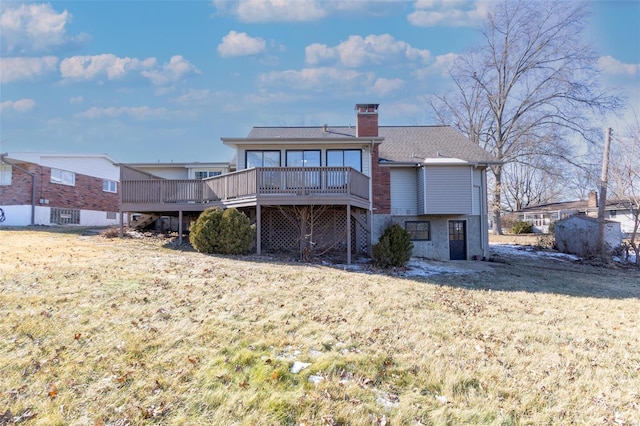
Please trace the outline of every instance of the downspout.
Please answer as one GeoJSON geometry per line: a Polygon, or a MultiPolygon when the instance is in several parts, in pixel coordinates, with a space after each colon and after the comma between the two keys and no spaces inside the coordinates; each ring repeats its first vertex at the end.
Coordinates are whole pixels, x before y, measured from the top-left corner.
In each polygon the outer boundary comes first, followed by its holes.
{"type": "Polygon", "coordinates": [[[481,192],[480,196],[481,229],[482,237],[481,239],[482,243],[483,257],[487,258],[489,255],[487,221],[487,199],[486,176],[486,168],[481,171],[481,192]]]}
{"type": "Polygon", "coordinates": [[[31,176],[32,180],[32,191],[31,214],[31,226],[35,226],[35,216],[36,194],[36,173],[29,172],[29,171],[11,162],[7,161],[6,157],[9,153],[0,154],[0,161],[18,169],[19,170],[31,176]]]}

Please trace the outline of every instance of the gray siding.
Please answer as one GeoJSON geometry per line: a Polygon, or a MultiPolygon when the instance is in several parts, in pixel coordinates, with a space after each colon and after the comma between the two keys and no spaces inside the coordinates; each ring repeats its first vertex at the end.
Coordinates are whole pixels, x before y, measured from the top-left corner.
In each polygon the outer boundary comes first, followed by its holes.
{"type": "Polygon", "coordinates": [[[473,195],[472,168],[469,166],[427,166],[425,169],[425,180],[426,214],[472,214],[473,208],[473,195]]]}
{"type": "Polygon", "coordinates": [[[398,215],[413,215],[418,214],[418,198],[417,179],[418,169],[414,168],[390,168],[391,188],[391,213],[398,215]]]}

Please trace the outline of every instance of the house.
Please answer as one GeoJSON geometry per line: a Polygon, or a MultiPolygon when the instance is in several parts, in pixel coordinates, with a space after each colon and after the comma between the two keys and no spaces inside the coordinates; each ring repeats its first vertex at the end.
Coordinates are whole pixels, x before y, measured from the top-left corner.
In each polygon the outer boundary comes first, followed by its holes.
{"type": "MultiPolygon", "coordinates": [[[[517,215],[519,220],[530,222],[533,226],[535,232],[545,233],[549,232],[549,224],[573,215],[583,215],[591,217],[597,217],[598,213],[598,197],[596,191],[591,191],[588,196],[588,200],[581,200],[575,201],[550,203],[527,207],[514,213],[517,215]]],[[[635,220],[634,215],[636,208],[631,200],[609,198],[606,200],[605,213],[605,219],[621,223],[621,231],[628,234],[633,232],[635,220]]]]}
{"type": "MultiPolygon", "coordinates": [[[[599,252],[598,238],[599,236],[599,224],[597,218],[581,215],[573,215],[560,220],[556,223],[554,230],[556,245],[561,252],[574,254],[583,257],[591,256],[599,252]]],[[[614,221],[606,220],[604,224],[604,241],[606,246],[609,251],[621,245],[622,238],[620,223],[614,221]]]]}
{"type": "Polygon", "coordinates": [[[128,163],[127,166],[132,167],[136,169],[164,179],[204,179],[210,177],[217,176],[234,170],[229,162],[199,162],[167,162],[145,163],[128,163]]]}
{"type": "Polygon", "coordinates": [[[336,251],[344,252],[349,263],[356,254],[366,253],[391,223],[400,223],[410,234],[414,242],[414,255],[440,260],[482,258],[488,256],[486,167],[497,162],[495,158],[448,126],[378,126],[378,104],[356,104],[356,126],[276,127],[254,127],[246,138],[221,138],[224,144],[236,150],[236,171],[200,181],[184,182],[155,178],[128,165],[122,167],[122,211],[176,212],[180,215],[195,215],[209,206],[236,207],[244,211],[257,226],[256,251],[295,251],[310,247],[317,253],[336,251]]]}
{"type": "Polygon", "coordinates": [[[4,220],[0,225],[11,226],[73,224],[87,226],[106,226],[119,224],[119,171],[114,161],[106,155],[23,153],[0,153],[0,207],[3,212],[4,220]]]}

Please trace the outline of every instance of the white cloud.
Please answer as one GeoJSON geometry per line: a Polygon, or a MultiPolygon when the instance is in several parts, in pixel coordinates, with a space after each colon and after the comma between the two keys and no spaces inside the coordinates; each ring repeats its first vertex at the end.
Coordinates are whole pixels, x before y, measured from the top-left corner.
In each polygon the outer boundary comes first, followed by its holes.
{"type": "Polygon", "coordinates": [[[7,101],[0,103],[0,111],[11,110],[18,112],[27,112],[31,110],[36,106],[36,102],[32,99],[27,98],[14,101],[7,101]]]}
{"type": "Polygon", "coordinates": [[[72,104],[78,104],[83,102],[84,100],[83,96],[75,96],[77,97],[73,97],[69,98],[69,102],[72,104]]]}
{"type": "Polygon", "coordinates": [[[86,33],[70,38],[66,33],[66,25],[71,22],[72,15],[65,10],[61,12],[55,11],[50,3],[23,3],[16,7],[7,7],[0,12],[0,43],[2,52],[11,53],[15,52],[24,53],[40,52],[59,47],[71,42],[81,41],[87,38],[86,33]]]}
{"type": "Polygon", "coordinates": [[[206,89],[199,89],[201,90],[194,89],[190,89],[185,93],[173,99],[172,100],[178,103],[189,105],[199,105],[206,104],[210,100],[211,96],[210,90],[206,89]]]}
{"type": "Polygon", "coordinates": [[[44,57],[5,57],[0,60],[0,83],[6,83],[19,80],[35,78],[55,70],[58,62],[58,58],[54,56],[46,56],[44,57]]]}
{"type": "Polygon", "coordinates": [[[164,85],[178,80],[184,76],[195,73],[199,75],[200,71],[188,61],[179,55],[176,55],[171,58],[169,63],[163,65],[162,70],[142,71],[142,75],[150,80],[155,85],[164,85]]]}
{"type": "Polygon", "coordinates": [[[122,58],[116,56],[112,54],[103,54],[92,56],[74,56],[63,60],[60,64],[60,71],[63,78],[74,80],[90,80],[105,76],[110,80],[121,78],[131,71],[143,70],[153,68],[156,64],[156,58],[148,58],[143,60],[128,57],[122,58]]]}
{"type": "Polygon", "coordinates": [[[217,48],[219,55],[222,57],[243,56],[254,55],[261,53],[266,50],[266,43],[264,39],[257,37],[251,37],[246,33],[239,33],[235,31],[231,31],[225,36],[224,36],[222,41],[217,48]]]}
{"type": "Polygon", "coordinates": [[[419,0],[414,3],[414,12],[410,13],[407,18],[410,24],[419,27],[446,26],[454,27],[471,26],[477,25],[486,17],[489,7],[489,3],[485,1],[475,1],[459,0],[441,1],[419,0]]]}
{"type": "Polygon", "coordinates": [[[130,117],[138,120],[142,120],[162,118],[170,114],[166,108],[153,108],[146,106],[141,106],[139,107],[93,107],[83,112],[76,114],[75,117],[80,118],[94,119],[105,118],[130,117]]]}
{"type": "Polygon", "coordinates": [[[318,91],[335,90],[343,89],[347,91],[369,86],[373,83],[374,78],[373,73],[363,73],[353,70],[346,70],[328,67],[320,68],[307,68],[300,70],[290,70],[273,72],[262,74],[259,78],[259,83],[264,86],[282,86],[292,89],[318,91]]]}
{"type": "Polygon", "coordinates": [[[449,74],[449,71],[454,64],[459,55],[454,53],[446,53],[448,54],[438,55],[435,57],[435,61],[425,68],[420,69],[412,72],[412,76],[417,79],[421,80],[427,78],[428,76],[438,74],[446,78],[449,74]]]}
{"type": "Polygon", "coordinates": [[[375,82],[373,86],[373,92],[378,95],[381,96],[400,90],[405,84],[402,79],[392,79],[378,78],[375,82]]]}
{"type": "Polygon", "coordinates": [[[342,64],[348,67],[356,68],[366,64],[375,64],[390,63],[396,61],[411,61],[426,62],[430,56],[430,52],[425,49],[418,49],[401,40],[397,40],[388,34],[370,35],[363,37],[356,35],[351,35],[347,40],[332,48],[322,44],[313,44],[306,48],[306,62],[312,65],[338,57],[342,64]]]}
{"type": "Polygon", "coordinates": [[[640,70],[640,64],[630,64],[624,63],[616,59],[611,56],[604,56],[599,58],[598,65],[602,71],[612,74],[617,74],[633,76],[637,74],[640,70]]]}
{"type": "Polygon", "coordinates": [[[326,7],[328,2],[322,2],[315,0],[254,0],[236,1],[230,2],[226,0],[216,0],[215,4],[218,10],[236,14],[241,22],[291,22],[312,21],[324,18],[327,14],[326,7]]]}

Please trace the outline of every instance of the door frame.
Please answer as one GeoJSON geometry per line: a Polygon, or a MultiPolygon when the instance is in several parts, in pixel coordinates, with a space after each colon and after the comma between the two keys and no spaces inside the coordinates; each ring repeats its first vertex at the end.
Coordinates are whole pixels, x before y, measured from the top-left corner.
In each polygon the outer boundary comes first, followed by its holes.
{"type": "Polygon", "coordinates": [[[465,219],[456,219],[454,220],[447,220],[447,231],[449,251],[449,260],[468,260],[468,226],[467,228],[468,221],[465,219]],[[463,223],[463,255],[462,259],[452,259],[451,242],[451,223],[463,223]]]}

